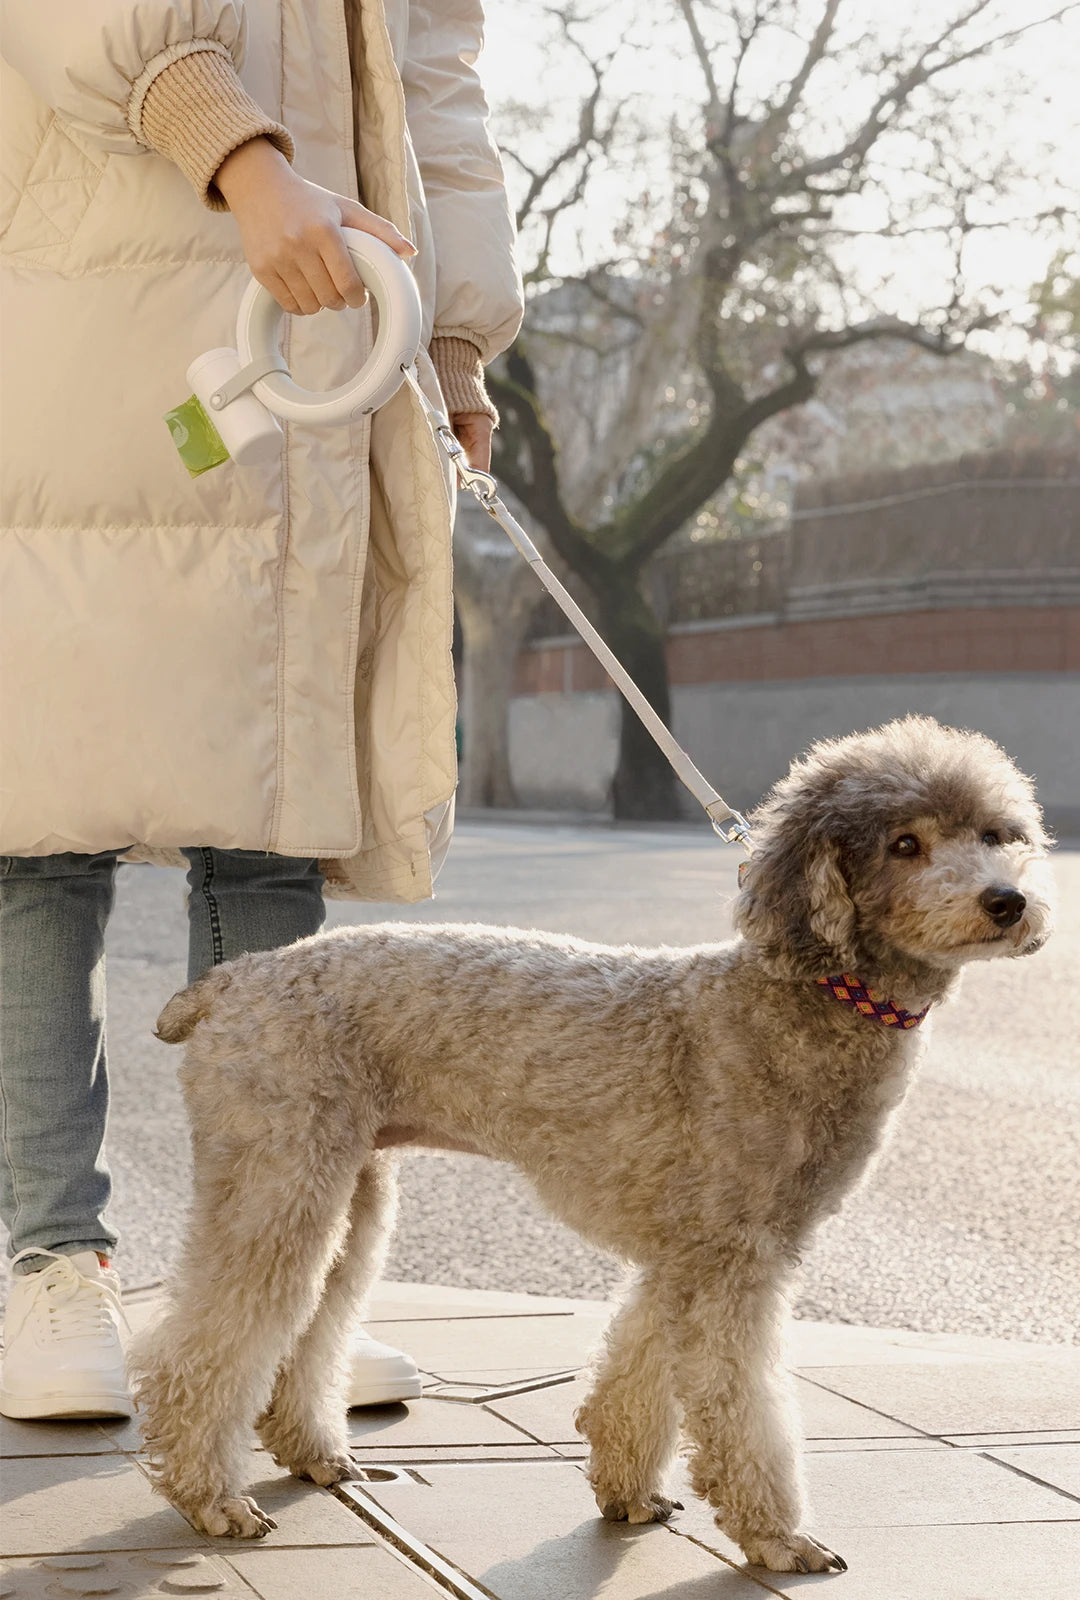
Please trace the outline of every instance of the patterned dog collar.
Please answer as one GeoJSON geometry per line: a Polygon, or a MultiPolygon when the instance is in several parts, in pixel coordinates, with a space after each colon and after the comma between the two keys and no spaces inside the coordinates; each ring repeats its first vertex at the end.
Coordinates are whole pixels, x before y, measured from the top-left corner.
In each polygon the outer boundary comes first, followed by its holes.
{"type": "Polygon", "coordinates": [[[909,1012],[894,1004],[878,992],[862,984],[858,978],[846,973],[838,976],[822,977],[815,980],[817,984],[828,988],[834,997],[865,1015],[887,1026],[908,1029],[916,1027],[925,1017],[930,1009],[929,1005],[917,1013],[909,1012]]]}

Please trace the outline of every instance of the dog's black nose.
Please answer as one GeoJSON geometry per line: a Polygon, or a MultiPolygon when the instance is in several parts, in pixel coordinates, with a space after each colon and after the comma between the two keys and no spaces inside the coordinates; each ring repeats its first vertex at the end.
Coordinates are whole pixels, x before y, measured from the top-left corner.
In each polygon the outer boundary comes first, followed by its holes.
{"type": "Polygon", "coordinates": [[[1003,929],[1010,927],[1020,920],[1026,906],[1025,896],[1017,890],[1009,888],[992,887],[985,890],[979,898],[982,907],[996,924],[1003,929]]]}

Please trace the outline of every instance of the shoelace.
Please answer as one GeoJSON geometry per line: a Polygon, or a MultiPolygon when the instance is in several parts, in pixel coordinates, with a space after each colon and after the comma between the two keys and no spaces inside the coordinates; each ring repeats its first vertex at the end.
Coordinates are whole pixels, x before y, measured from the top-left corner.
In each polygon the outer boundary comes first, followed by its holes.
{"type": "Polygon", "coordinates": [[[56,1340],[82,1339],[105,1336],[110,1332],[109,1308],[115,1311],[130,1331],[117,1289],[106,1279],[84,1277],[68,1256],[32,1247],[14,1256],[12,1264],[30,1256],[39,1255],[50,1259],[56,1264],[29,1275],[34,1280],[27,1304],[26,1317],[30,1317],[41,1301],[48,1320],[50,1337],[56,1340]]]}

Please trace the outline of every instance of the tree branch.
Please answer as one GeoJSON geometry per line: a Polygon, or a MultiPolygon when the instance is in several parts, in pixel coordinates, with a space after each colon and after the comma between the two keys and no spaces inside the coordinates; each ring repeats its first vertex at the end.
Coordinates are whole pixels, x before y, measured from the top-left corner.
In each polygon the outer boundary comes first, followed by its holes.
{"type": "MultiPolygon", "coordinates": [[[[615,539],[623,563],[640,567],[722,487],[747,439],[766,420],[813,397],[817,382],[806,361],[811,354],[832,352],[866,342],[888,338],[901,339],[945,358],[966,348],[962,338],[951,341],[945,331],[938,332],[894,318],[880,318],[839,329],[815,331],[785,346],[784,355],[793,372],[789,379],[751,400],[736,411],[715,415],[697,439],[673,457],[639,500],[629,506],[613,520],[615,539]]],[[[990,319],[977,318],[964,331],[988,325],[990,319]]]]}
{"type": "Polygon", "coordinates": [[[882,91],[858,132],[840,149],[795,167],[785,180],[787,189],[803,187],[809,177],[824,175],[850,164],[861,165],[872,146],[905,106],[914,91],[942,73],[962,63],[986,54],[1001,44],[1013,41],[1035,28],[1060,20],[1078,7],[1080,0],[1072,0],[1053,14],[1025,23],[933,62],[931,58],[992,4],[992,0],[974,0],[973,4],[921,50],[911,66],[882,91]]]}
{"type": "Polygon", "coordinates": [[[500,410],[512,410],[516,423],[515,433],[528,454],[532,475],[527,482],[515,467],[500,460],[500,473],[516,495],[547,532],[557,553],[592,586],[602,585],[610,563],[595,542],[605,529],[587,530],[567,512],[560,488],[555,441],[541,413],[535,373],[519,340],[506,355],[506,377],[489,369],[486,375],[487,387],[500,410]]]}
{"type": "Polygon", "coordinates": [[[768,113],[762,125],[756,141],[757,152],[766,160],[775,152],[788,128],[812,73],[826,53],[835,25],[835,21],[841,0],[825,0],[824,9],[801,64],[791,81],[783,101],[768,113]]]}
{"type": "Polygon", "coordinates": [[[673,458],[638,501],[627,508],[614,523],[625,563],[640,568],[728,481],[743,445],[754,429],[769,417],[811,398],[817,382],[800,356],[788,357],[795,371],[789,380],[745,405],[735,416],[714,417],[696,440],[673,458]]]}
{"type": "Polygon", "coordinates": [[[870,341],[891,338],[903,340],[942,357],[960,353],[965,347],[965,339],[969,333],[993,325],[994,318],[981,315],[975,317],[961,330],[958,338],[951,339],[945,327],[938,331],[897,318],[880,317],[834,330],[817,330],[785,346],[784,355],[795,366],[810,354],[834,351],[870,341]]]}
{"type": "Polygon", "coordinates": [[[719,123],[721,100],[709,50],[700,29],[692,0],[677,0],[679,9],[683,16],[690,34],[694,50],[705,81],[708,100],[707,116],[709,121],[719,123]]]}

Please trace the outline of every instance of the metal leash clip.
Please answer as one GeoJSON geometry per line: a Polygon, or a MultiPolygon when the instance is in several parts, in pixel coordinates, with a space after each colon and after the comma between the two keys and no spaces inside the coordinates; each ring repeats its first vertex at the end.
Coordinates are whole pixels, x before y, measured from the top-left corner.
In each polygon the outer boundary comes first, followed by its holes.
{"type": "Polygon", "coordinates": [[[710,808],[706,808],[712,828],[725,843],[738,844],[750,854],[752,847],[749,825],[745,817],[738,811],[728,810],[725,816],[718,818],[710,808]]]}

